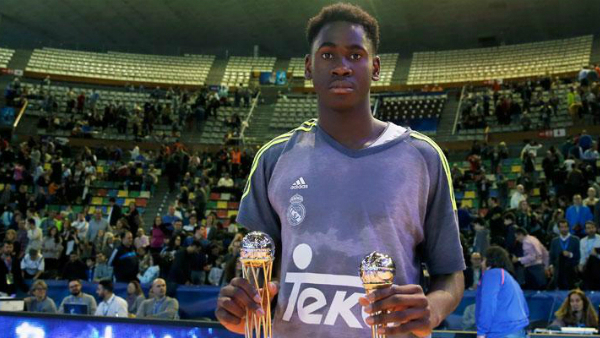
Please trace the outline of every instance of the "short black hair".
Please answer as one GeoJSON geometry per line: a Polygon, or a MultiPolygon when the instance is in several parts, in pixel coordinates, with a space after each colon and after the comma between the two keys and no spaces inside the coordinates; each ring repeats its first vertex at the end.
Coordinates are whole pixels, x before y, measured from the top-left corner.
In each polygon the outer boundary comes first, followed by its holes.
{"type": "Polygon", "coordinates": [[[508,212],[504,215],[503,219],[506,220],[508,219],[514,222],[515,222],[516,218],[514,214],[510,212],[508,212]]]}
{"type": "Polygon", "coordinates": [[[99,285],[100,285],[106,290],[110,292],[113,292],[114,290],[114,286],[112,281],[108,279],[104,279],[104,280],[99,281],[99,285]]]}
{"type": "Polygon", "coordinates": [[[594,226],[595,227],[597,227],[596,223],[593,221],[589,220],[585,222],[585,225],[590,224],[594,226]]]}
{"type": "Polygon", "coordinates": [[[515,230],[515,234],[519,234],[525,236],[529,235],[528,234],[528,232],[525,228],[519,227],[515,230]]]}
{"type": "Polygon", "coordinates": [[[309,20],[306,29],[306,35],[309,46],[310,49],[313,42],[320,31],[326,24],[339,21],[343,21],[361,25],[365,31],[368,38],[371,41],[374,53],[377,53],[379,46],[379,25],[376,19],[360,7],[352,4],[344,3],[337,3],[332,5],[322,8],[320,12],[309,20]]]}
{"type": "Polygon", "coordinates": [[[72,282],[76,282],[80,284],[82,284],[81,280],[76,278],[72,279],[69,279],[68,284],[70,284],[72,282]]]}

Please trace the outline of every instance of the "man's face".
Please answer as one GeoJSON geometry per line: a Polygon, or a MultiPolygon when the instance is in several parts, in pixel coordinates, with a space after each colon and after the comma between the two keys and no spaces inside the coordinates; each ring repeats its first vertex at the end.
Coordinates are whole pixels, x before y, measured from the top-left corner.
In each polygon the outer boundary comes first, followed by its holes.
{"type": "Polygon", "coordinates": [[[592,236],[596,235],[596,226],[590,223],[587,223],[585,227],[586,227],[586,234],[591,237],[592,236]]]}
{"type": "Polygon", "coordinates": [[[71,281],[69,284],[69,288],[70,292],[73,296],[78,296],[81,292],[81,285],[79,282],[75,281],[71,281]]]}
{"type": "Polygon", "coordinates": [[[175,207],[171,206],[169,208],[169,215],[173,216],[175,213],[175,207]]]}
{"type": "Polygon", "coordinates": [[[97,288],[97,291],[96,292],[99,298],[103,299],[105,296],[105,291],[103,287],[99,284],[97,288]]]}
{"type": "Polygon", "coordinates": [[[522,243],[524,238],[526,237],[522,234],[518,233],[516,235],[516,239],[517,241],[522,243]]]}
{"type": "Polygon", "coordinates": [[[165,296],[166,294],[166,285],[165,281],[161,279],[157,279],[153,284],[153,293],[156,298],[161,298],[165,296]]]}
{"type": "Polygon", "coordinates": [[[78,257],[78,255],[73,253],[73,254],[70,255],[70,261],[73,262],[77,261],[78,257]]]}
{"type": "Polygon", "coordinates": [[[361,102],[368,98],[371,82],[379,79],[380,59],[374,55],[372,42],[368,39],[363,27],[360,25],[342,21],[338,21],[324,25],[312,43],[311,54],[305,58],[305,69],[306,77],[312,80],[321,105],[330,109],[339,110],[345,110],[354,108],[361,102]]]}
{"type": "Polygon", "coordinates": [[[13,251],[13,244],[7,243],[6,242],[3,246],[2,251],[4,255],[11,255],[13,251]]]}
{"type": "Polygon", "coordinates": [[[471,259],[472,267],[475,268],[480,268],[482,263],[482,258],[480,254],[478,253],[474,253],[471,255],[471,259]]]}
{"type": "Polygon", "coordinates": [[[582,201],[581,196],[577,195],[576,195],[573,197],[573,201],[574,205],[581,205],[582,201]]]}
{"type": "Polygon", "coordinates": [[[123,243],[126,247],[127,246],[131,245],[132,241],[132,234],[129,232],[127,232],[124,237],[123,239],[123,243]]]}
{"type": "Polygon", "coordinates": [[[569,226],[567,222],[562,222],[560,223],[559,224],[559,231],[562,236],[567,236],[565,235],[569,234],[569,226]]]}
{"type": "Polygon", "coordinates": [[[174,228],[178,230],[180,230],[182,227],[182,221],[176,221],[174,224],[174,228]]]}

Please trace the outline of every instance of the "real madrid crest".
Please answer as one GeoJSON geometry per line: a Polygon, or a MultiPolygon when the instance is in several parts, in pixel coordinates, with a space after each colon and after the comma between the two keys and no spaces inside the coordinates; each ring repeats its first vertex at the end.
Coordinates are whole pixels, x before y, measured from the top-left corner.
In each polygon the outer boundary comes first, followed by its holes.
{"type": "Polygon", "coordinates": [[[290,225],[296,226],[302,223],[305,218],[306,214],[306,210],[303,204],[302,205],[303,199],[302,195],[296,194],[290,200],[290,205],[287,211],[287,218],[290,225]]]}

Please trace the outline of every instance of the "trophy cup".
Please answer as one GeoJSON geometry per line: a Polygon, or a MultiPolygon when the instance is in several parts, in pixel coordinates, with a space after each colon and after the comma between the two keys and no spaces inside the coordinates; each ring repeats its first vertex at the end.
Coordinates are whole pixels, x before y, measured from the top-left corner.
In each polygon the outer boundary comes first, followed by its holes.
{"type": "Polygon", "coordinates": [[[266,338],[272,338],[271,313],[271,308],[270,303],[271,297],[268,286],[272,275],[272,270],[275,253],[275,248],[273,240],[266,234],[258,231],[248,233],[243,239],[241,243],[240,260],[242,264],[243,277],[258,290],[262,302],[261,303],[265,311],[265,315],[260,317],[252,311],[246,310],[245,325],[245,338],[261,337],[266,338]]]}
{"type": "MultiPolygon", "coordinates": [[[[362,261],[360,267],[360,275],[367,295],[378,289],[389,287],[392,285],[395,273],[395,265],[391,257],[387,255],[374,251],[366,256],[362,261]]],[[[383,326],[382,324],[372,325],[372,338],[385,338],[386,336],[377,332],[378,328],[383,326]]],[[[378,315],[382,312],[380,311],[373,315],[378,315]]]]}

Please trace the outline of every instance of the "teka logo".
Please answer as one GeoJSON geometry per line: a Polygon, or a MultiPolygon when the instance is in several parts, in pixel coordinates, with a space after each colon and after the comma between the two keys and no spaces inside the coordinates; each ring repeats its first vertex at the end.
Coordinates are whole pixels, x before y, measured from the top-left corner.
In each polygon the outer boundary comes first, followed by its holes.
{"type": "MultiPolygon", "coordinates": [[[[334,325],[340,316],[349,327],[360,329],[365,328],[352,312],[352,308],[359,305],[357,300],[365,295],[362,282],[359,276],[323,274],[304,272],[287,272],[284,282],[293,284],[287,307],[283,315],[283,321],[290,321],[296,309],[300,321],[307,324],[318,325],[334,325]],[[327,299],[324,293],[316,287],[320,285],[340,286],[345,289],[352,288],[359,289],[363,292],[355,292],[347,296],[349,292],[340,290],[335,292],[333,299],[327,299]],[[327,314],[314,313],[328,306],[327,314]]],[[[305,270],[311,264],[313,252],[310,246],[306,244],[300,244],[293,250],[293,262],[298,269],[305,270]]],[[[368,316],[361,308],[363,322],[368,316]]]]}

